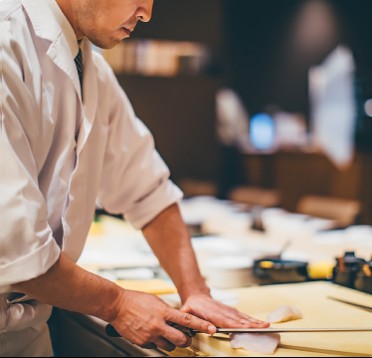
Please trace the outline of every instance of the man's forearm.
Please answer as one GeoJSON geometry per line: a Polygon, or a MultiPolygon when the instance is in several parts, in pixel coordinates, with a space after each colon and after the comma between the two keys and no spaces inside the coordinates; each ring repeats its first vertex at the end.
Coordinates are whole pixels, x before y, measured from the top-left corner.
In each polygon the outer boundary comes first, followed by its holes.
{"type": "Polygon", "coordinates": [[[65,309],[95,316],[107,321],[110,321],[115,315],[116,302],[120,300],[120,297],[125,291],[112,282],[83,269],[70,260],[62,253],[58,261],[44,274],[34,279],[16,284],[12,286],[12,290],[24,293],[35,299],[45,303],[65,309]]]}
{"type": "Polygon", "coordinates": [[[153,220],[143,228],[143,233],[160,262],[175,284],[182,299],[185,300],[189,295],[198,293],[209,294],[209,290],[200,272],[187,228],[181,216],[178,205],[174,204],[163,211],[153,220]]]}

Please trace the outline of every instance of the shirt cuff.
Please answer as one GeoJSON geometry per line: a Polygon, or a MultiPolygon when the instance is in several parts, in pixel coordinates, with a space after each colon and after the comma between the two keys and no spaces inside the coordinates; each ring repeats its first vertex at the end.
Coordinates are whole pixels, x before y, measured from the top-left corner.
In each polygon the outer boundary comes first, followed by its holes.
{"type": "Polygon", "coordinates": [[[6,286],[29,280],[37,277],[47,272],[56,262],[60,256],[61,250],[53,238],[51,238],[35,250],[20,258],[5,265],[0,265],[1,286],[6,286]]]}
{"type": "Polygon", "coordinates": [[[157,189],[149,195],[144,198],[134,206],[136,207],[125,214],[125,218],[132,224],[134,228],[141,229],[148,223],[153,219],[162,211],[169,206],[181,200],[183,196],[182,192],[173,182],[169,180],[165,180],[157,189]]]}

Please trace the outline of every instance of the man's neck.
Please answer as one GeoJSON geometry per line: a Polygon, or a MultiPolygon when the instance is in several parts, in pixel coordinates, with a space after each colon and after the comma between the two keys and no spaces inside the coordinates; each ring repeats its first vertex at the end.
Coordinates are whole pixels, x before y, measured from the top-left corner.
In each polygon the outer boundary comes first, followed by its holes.
{"type": "MultiPolygon", "coordinates": [[[[78,40],[82,40],[83,36],[79,28],[78,24],[76,20],[76,16],[75,16],[72,8],[72,4],[71,0],[55,0],[58,5],[70,23],[75,33],[78,40]]],[[[79,0],[73,0],[77,2],[79,0]]]]}

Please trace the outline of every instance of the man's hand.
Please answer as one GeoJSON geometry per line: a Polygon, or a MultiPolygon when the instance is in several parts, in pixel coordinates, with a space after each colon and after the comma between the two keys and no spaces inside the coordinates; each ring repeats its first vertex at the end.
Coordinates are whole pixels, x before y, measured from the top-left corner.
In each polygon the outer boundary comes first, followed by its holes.
{"type": "Polygon", "coordinates": [[[200,272],[187,228],[181,216],[178,205],[172,205],[163,211],[143,229],[143,233],[159,260],[162,266],[172,279],[176,286],[183,304],[181,311],[200,318],[212,323],[217,327],[234,328],[247,328],[251,327],[264,328],[269,326],[269,323],[257,320],[231,307],[225,305],[212,299],[210,295],[210,291],[205,282],[200,272]]]}
{"type": "Polygon", "coordinates": [[[191,343],[191,338],[179,330],[169,325],[170,322],[175,323],[181,326],[191,328],[205,333],[212,334],[216,333],[216,327],[206,320],[201,319],[187,312],[182,312],[171,307],[154,295],[130,290],[125,290],[117,302],[118,307],[116,317],[110,322],[121,336],[133,343],[144,348],[159,348],[170,351],[177,347],[188,347],[191,343]]]}
{"type": "Polygon", "coordinates": [[[265,328],[269,326],[269,323],[255,319],[241,312],[234,308],[218,302],[208,295],[200,294],[195,295],[190,295],[184,303],[181,309],[182,312],[189,313],[213,323],[215,326],[223,328],[265,328]]]}

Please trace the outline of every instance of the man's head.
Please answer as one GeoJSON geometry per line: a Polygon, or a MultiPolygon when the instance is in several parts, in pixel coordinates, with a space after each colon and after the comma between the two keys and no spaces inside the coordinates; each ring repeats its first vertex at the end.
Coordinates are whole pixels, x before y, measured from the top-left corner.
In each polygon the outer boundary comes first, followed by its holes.
{"type": "Polygon", "coordinates": [[[99,47],[107,49],[114,47],[123,39],[130,36],[130,34],[134,29],[138,21],[148,22],[151,19],[153,0],[55,0],[58,4],[70,22],[74,29],[78,39],[85,37],[89,39],[92,43],[99,47]]]}

